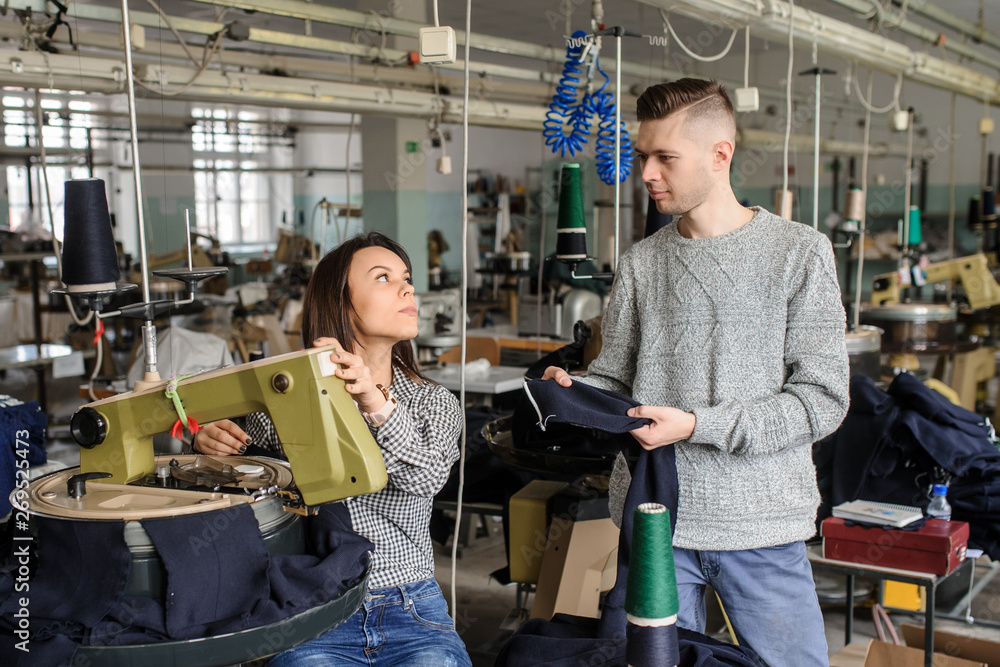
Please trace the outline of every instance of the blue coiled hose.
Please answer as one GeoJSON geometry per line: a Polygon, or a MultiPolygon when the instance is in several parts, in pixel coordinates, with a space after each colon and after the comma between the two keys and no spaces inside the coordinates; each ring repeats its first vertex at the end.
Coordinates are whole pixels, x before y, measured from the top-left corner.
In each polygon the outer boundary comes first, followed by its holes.
{"type": "MultiPolygon", "coordinates": [[[[588,141],[593,116],[597,118],[599,125],[596,147],[596,165],[598,175],[605,184],[614,184],[615,168],[614,154],[615,134],[614,129],[615,105],[613,94],[604,92],[610,80],[607,74],[599,67],[598,54],[594,54],[594,64],[606,81],[596,93],[585,93],[580,100],[580,91],[588,85],[583,76],[584,64],[579,61],[585,47],[587,34],[583,31],[576,31],[569,42],[563,72],[546,116],[543,133],[546,144],[562,157],[576,155],[588,141]]],[[[633,162],[632,148],[628,132],[623,121],[621,125],[620,166],[620,182],[624,182],[630,174],[633,162]]]]}
{"type": "MultiPolygon", "coordinates": [[[[616,109],[613,94],[604,92],[610,80],[608,76],[597,64],[597,69],[605,77],[605,83],[599,90],[590,96],[586,103],[590,110],[599,120],[599,127],[595,159],[598,176],[605,184],[613,185],[615,180],[615,121],[616,109]]],[[[623,120],[621,124],[619,182],[624,182],[630,174],[633,163],[633,151],[629,135],[623,120]]]]}
{"type": "Polygon", "coordinates": [[[583,80],[583,65],[579,61],[584,48],[585,31],[574,32],[567,48],[567,54],[561,79],[549,107],[544,124],[543,134],[546,144],[552,148],[553,153],[559,153],[561,157],[565,157],[567,150],[572,157],[587,143],[590,132],[590,113],[583,103],[586,99],[586,94],[580,99],[580,91],[587,84],[583,80]],[[568,125],[569,133],[565,133],[568,125]]]}

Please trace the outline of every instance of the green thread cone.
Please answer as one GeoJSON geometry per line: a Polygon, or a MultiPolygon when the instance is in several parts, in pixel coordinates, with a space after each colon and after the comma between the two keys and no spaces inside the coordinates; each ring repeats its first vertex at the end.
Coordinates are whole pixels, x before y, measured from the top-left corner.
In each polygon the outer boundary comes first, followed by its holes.
{"type": "Polygon", "coordinates": [[[919,245],[922,241],[921,216],[921,212],[918,206],[911,206],[909,211],[908,234],[908,244],[913,245],[919,245]]]}
{"type": "Polygon", "coordinates": [[[646,503],[636,508],[633,518],[633,527],[626,593],[625,610],[630,616],[647,619],[661,619],[676,615],[679,609],[669,512],[662,504],[646,503]]]}
{"type": "Polygon", "coordinates": [[[580,165],[574,163],[563,165],[561,170],[559,207],[557,229],[586,228],[581,180],[580,165]]]}
{"type": "Polygon", "coordinates": [[[580,170],[579,164],[563,164],[560,180],[560,193],[557,230],[556,257],[563,260],[581,260],[587,258],[587,242],[580,170]]]}

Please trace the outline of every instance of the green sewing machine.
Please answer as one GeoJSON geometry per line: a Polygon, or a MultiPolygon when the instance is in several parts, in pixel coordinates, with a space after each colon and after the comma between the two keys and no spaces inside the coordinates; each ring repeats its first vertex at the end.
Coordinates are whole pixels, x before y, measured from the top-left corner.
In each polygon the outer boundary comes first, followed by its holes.
{"type": "MultiPolygon", "coordinates": [[[[292,471],[295,486],[304,506],[312,506],[381,490],[388,480],[381,453],[342,380],[333,375],[337,365],[329,359],[333,346],[300,351],[201,374],[176,382],[176,393],[187,415],[200,424],[255,412],[265,412],[273,422],[292,471]]],[[[90,403],[75,413],[70,424],[73,435],[82,448],[80,473],[110,473],[111,477],[100,482],[131,485],[157,476],[152,437],[170,431],[179,418],[174,400],[166,395],[167,381],[162,384],[90,403]]],[[[223,463],[226,457],[211,457],[223,463]]]]}

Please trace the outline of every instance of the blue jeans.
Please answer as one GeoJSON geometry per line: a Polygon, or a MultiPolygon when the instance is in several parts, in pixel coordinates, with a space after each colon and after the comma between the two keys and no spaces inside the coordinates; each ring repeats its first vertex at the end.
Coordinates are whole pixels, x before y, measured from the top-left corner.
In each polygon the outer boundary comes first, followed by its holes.
{"type": "Polygon", "coordinates": [[[719,595],[740,644],[751,647],[771,667],[796,667],[827,666],[829,662],[823,619],[804,543],[799,542],[781,546],[743,551],[699,551],[674,548],[674,556],[679,598],[679,626],[704,633],[706,619],[704,595],[705,584],[711,585],[719,595]]]}
{"type": "Polygon", "coordinates": [[[322,667],[348,665],[371,667],[409,666],[416,667],[471,667],[471,661],[463,642],[456,631],[440,588],[433,578],[401,586],[369,590],[360,609],[344,623],[316,638],[279,654],[268,662],[268,667],[322,667]]]}

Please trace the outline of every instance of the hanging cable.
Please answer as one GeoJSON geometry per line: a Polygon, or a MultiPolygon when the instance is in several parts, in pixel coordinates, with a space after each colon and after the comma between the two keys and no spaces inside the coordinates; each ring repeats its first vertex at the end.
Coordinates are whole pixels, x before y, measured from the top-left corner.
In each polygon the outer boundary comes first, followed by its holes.
{"type": "MultiPolygon", "coordinates": [[[[949,152],[949,207],[948,230],[948,260],[954,259],[954,239],[956,208],[956,200],[955,189],[956,185],[955,168],[955,152],[954,147],[956,138],[955,133],[957,93],[952,92],[950,115],[949,138],[950,143],[949,152]]],[[[949,301],[950,299],[950,286],[949,288],[949,301]]]]}
{"type": "Polygon", "coordinates": [[[748,24],[745,29],[745,51],[744,74],[744,88],[749,88],[750,48],[750,25],[748,24]]]}
{"type": "Polygon", "coordinates": [[[436,27],[440,27],[439,15],[439,11],[438,0],[433,0],[433,11],[434,23],[436,27]]]}
{"type": "Polygon", "coordinates": [[[791,130],[792,104],[792,84],[794,53],[794,23],[793,19],[794,9],[794,0],[789,0],[789,14],[788,45],[789,53],[786,80],[786,124],[783,145],[783,164],[782,197],[785,197],[788,191],[789,147],[791,130]]]}
{"type": "Polygon", "coordinates": [[[225,30],[221,30],[207,38],[203,53],[203,60],[199,68],[189,81],[178,90],[170,91],[148,85],[133,75],[132,80],[141,87],[154,93],[165,96],[176,96],[182,94],[195,83],[211,64],[213,58],[220,49],[225,34],[225,30]]]}
{"type": "Polygon", "coordinates": [[[318,202],[316,204],[313,209],[310,222],[310,233],[309,237],[310,245],[311,257],[314,267],[318,261],[318,254],[316,246],[316,240],[315,223],[316,213],[322,205],[326,203],[325,197],[318,202]]]}
{"type": "Polygon", "coordinates": [[[191,52],[187,44],[171,22],[169,18],[154,0],[145,0],[159,15],[163,20],[165,24],[174,36],[185,53],[195,66],[199,66],[200,64],[191,52]]]}
{"type": "MultiPolygon", "coordinates": [[[[864,251],[867,215],[864,209],[861,217],[858,248],[858,260],[855,301],[853,316],[853,325],[852,330],[856,330],[859,326],[861,303],[864,262],[864,251]]],[[[866,108],[864,131],[861,177],[862,203],[867,201],[868,178],[867,178],[870,147],[871,116],[873,112],[870,108],[866,108]]],[[[872,94],[873,80],[873,73],[870,69],[867,89],[869,98],[872,94]]]]}
{"type": "Polygon", "coordinates": [[[902,72],[897,74],[897,79],[894,88],[893,99],[887,106],[879,108],[872,106],[870,102],[871,91],[867,100],[862,94],[856,76],[854,79],[854,88],[859,100],[864,108],[870,112],[878,114],[886,113],[893,109],[899,109],[899,101],[903,79],[902,72]]]}
{"type": "Polygon", "coordinates": [[[553,153],[559,152],[560,157],[565,157],[567,150],[572,157],[587,143],[590,133],[590,120],[589,113],[582,102],[586,100],[586,92],[581,98],[580,91],[585,89],[586,84],[583,80],[583,66],[581,62],[588,39],[585,31],[575,31],[569,41],[562,76],[549,107],[544,124],[543,136],[546,144],[551,147],[553,153]]]}
{"type": "Polygon", "coordinates": [[[685,53],[692,58],[701,62],[714,62],[720,60],[728,54],[734,42],[738,28],[734,28],[726,46],[723,51],[713,56],[702,56],[691,51],[681,40],[670,24],[667,12],[661,8],[660,13],[663,21],[676,42],[685,53]]]}
{"type": "MultiPolygon", "coordinates": [[[[463,130],[462,250],[461,299],[461,323],[460,327],[461,347],[460,382],[459,402],[463,410],[463,415],[460,441],[459,476],[455,525],[453,536],[451,558],[451,611],[453,620],[458,617],[457,606],[457,566],[459,534],[462,516],[465,478],[466,444],[467,423],[464,417],[464,409],[466,397],[467,322],[466,317],[468,310],[468,222],[469,144],[469,123],[470,39],[465,39],[464,93],[462,118],[463,130]]],[[[472,0],[467,0],[465,35],[471,35],[471,18],[472,0]]]]}
{"type": "MultiPolygon", "coordinates": [[[[611,185],[615,184],[615,126],[616,110],[614,94],[605,91],[610,79],[600,66],[599,61],[595,54],[595,63],[597,70],[605,78],[605,82],[597,92],[587,97],[581,107],[587,108],[599,121],[599,129],[596,145],[595,161],[599,178],[606,184],[611,185]]],[[[625,123],[620,122],[620,150],[619,183],[624,182],[630,175],[633,163],[633,150],[625,123]]]]}
{"type": "MultiPolygon", "coordinates": [[[[350,122],[345,152],[346,156],[346,207],[344,215],[345,219],[342,235],[338,226],[338,245],[342,244],[350,234],[352,204],[351,199],[351,158],[350,153],[352,137],[354,132],[355,114],[351,113],[350,122]]],[[[435,12],[436,10],[436,0],[435,2],[435,12]]]]}

